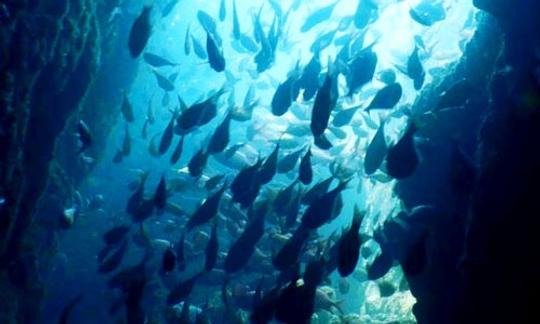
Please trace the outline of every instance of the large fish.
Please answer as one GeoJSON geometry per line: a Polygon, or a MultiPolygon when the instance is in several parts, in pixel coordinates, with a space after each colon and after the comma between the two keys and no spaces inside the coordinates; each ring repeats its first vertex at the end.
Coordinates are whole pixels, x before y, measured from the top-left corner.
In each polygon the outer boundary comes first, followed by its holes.
{"type": "Polygon", "coordinates": [[[147,52],[143,54],[143,58],[146,63],[153,67],[176,66],[178,65],[178,64],[166,59],[161,56],[151,53],[147,52]]]}
{"type": "Polygon", "coordinates": [[[364,160],[364,170],[367,175],[371,175],[380,167],[386,156],[388,149],[385,139],[384,130],[384,126],[385,122],[381,120],[381,123],[375,135],[369,144],[366,150],[366,154],[364,160]]]}
{"type": "Polygon", "coordinates": [[[133,58],[139,57],[142,53],[150,37],[151,31],[150,20],[151,6],[144,6],[140,15],[136,19],[133,24],[130,31],[128,45],[130,53],[133,58]]]}
{"type": "Polygon", "coordinates": [[[347,75],[347,83],[349,90],[348,96],[351,96],[362,88],[366,84],[372,80],[376,67],[378,59],[376,54],[373,50],[374,43],[367,47],[354,56],[348,67],[349,72],[347,75]]]}
{"type": "Polygon", "coordinates": [[[313,108],[310,127],[315,138],[321,137],[328,126],[330,115],[335,106],[338,95],[336,89],[337,84],[335,75],[330,63],[329,65],[329,70],[324,83],[317,92],[313,108]]]}
{"type": "Polygon", "coordinates": [[[302,225],[310,229],[316,229],[323,225],[327,222],[332,219],[334,207],[338,197],[342,191],[347,187],[348,181],[341,182],[337,187],[332,190],[313,200],[304,213],[301,221],[302,225]]]}
{"type": "Polygon", "coordinates": [[[299,171],[299,175],[298,179],[305,185],[309,185],[312,182],[313,178],[313,172],[312,168],[311,159],[312,154],[311,152],[311,148],[308,148],[308,149],[302,159],[301,159],[299,171]]]}
{"type": "Polygon", "coordinates": [[[338,243],[338,272],[343,277],[349,276],[355,269],[359,259],[360,253],[361,240],[359,232],[363,218],[363,214],[359,211],[357,206],[355,206],[353,219],[350,228],[343,234],[338,243]]]}
{"type": "Polygon", "coordinates": [[[396,82],[388,85],[379,90],[373,99],[365,110],[368,111],[375,109],[391,109],[400,101],[403,92],[400,84],[396,82]]]}
{"type": "Polygon", "coordinates": [[[230,137],[229,129],[232,116],[231,114],[227,114],[224,119],[222,123],[218,126],[212,135],[207,150],[209,154],[215,154],[223,152],[229,143],[230,137]]]}
{"type": "Polygon", "coordinates": [[[210,237],[205,249],[205,263],[204,267],[205,271],[209,272],[214,268],[217,261],[219,245],[218,239],[217,228],[217,222],[214,222],[211,232],[210,237]]]}
{"type": "Polygon", "coordinates": [[[170,121],[167,126],[162,135],[158,149],[159,154],[162,155],[166,153],[170,146],[172,142],[174,134],[174,125],[176,117],[176,114],[173,114],[170,121]]]}
{"type": "Polygon", "coordinates": [[[222,51],[218,46],[212,35],[207,30],[207,37],[206,48],[210,66],[217,72],[222,72],[225,70],[226,64],[222,51]]]}

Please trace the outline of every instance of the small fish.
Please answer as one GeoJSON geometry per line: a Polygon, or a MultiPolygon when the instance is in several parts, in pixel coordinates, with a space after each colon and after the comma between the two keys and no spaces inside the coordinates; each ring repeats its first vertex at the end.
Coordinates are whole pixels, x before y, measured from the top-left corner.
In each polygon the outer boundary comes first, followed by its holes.
{"type": "Polygon", "coordinates": [[[202,60],[207,60],[208,58],[207,52],[201,43],[192,35],[190,35],[191,37],[191,41],[193,45],[193,48],[194,52],[198,58],[199,57],[202,60]]]}
{"type": "Polygon", "coordinates": [[[183,151],[184,141],[185,136],[181,136],[176,146],[174,151],[170,158],[170,162],[171,164],[175,164],[179,161],[183,151]]]}
{"type": "Polygon", "coordinates": [[[359,232],[363,218],[364,217],[356,205],[355,207],[353,219],[350,228],[343,234],[338,243],[338,272],[343,277],[349,276],[355,269],[359,259],[360,253],[361,240],[359,232]]]}
{"type": "Polygon", "coordinates": [[[209,63],[212,69],[217,72],[222,72],[225,70],[226,64],[223,54],[222,50],[218,46],[212,35],[207,30],[207,39],[206,46],[207,54],[209,61],[209,63]]]}
{"type": "Polygon", "coordinates": [[[206,246],[205,251],[205,266],[204,264],[205,271],[209,272],[214,268],[217,261],[219,246],[217,230],[217,222],[215,221],[212,227],[210,238],[206,246]]]}
{"type": "Polygon", "coordinates": [[[108,245],[115,245],[121,242],[127,234],[129,231],[131,227],[128,225],[119,225],[107,231],[103,236],[103,241],[108,245]]]}
{"type": "Polygon", "coordinates": [[[170,92],[175,90],[175,88],[174,83],[164,76],[158,72],[154,69],[152,69],[152,71],[154,74],[157,80],[158,84],[159,87],[166,92],[170,92]]]}
{"type": "Polygon", "coordinates": [[[376,18],[377,9],[378,9],[374,2],[371,0],[358,0],[358,6],[354,16],[354,23],[357,28],[361,30],[365,28],[368,24],[376,18]]]}
{"type": "Polygon", "coordinates": [[[188,164],[188,168],[190,175],[194,177],[198,177],[201,176],[205,166],[206,166],[208,159],[208,152],[205,151],[204,148],[202,148],[196,152],[191,159],[188,164]]]}
{"type": "Polygon", "coordinates": [[[296,71],[292,71],[286,81],[280,84],[276,90],[272,99],[271,106],[271,111],[274,116],[281,116],[287,112],[289,107],[297,96],[299,91],[296,85],[296,82],[298,78],[298,70],[294,70],[296,71]]]}
{"type": "Polygon", "coordinates": [[[418,55],[419,47],[415,43],[415,48],[409,57],[407,61],[407,74],[413,81],[415,90],[420,90],[424,84],[425,76],[425,72],[421,62],[418,55]]]}
{"type": "Polygon", "coordinates": [[[109,273],[115,270],[121,263],[127,250],[128,244],[128,240],[123,240],[122,244],[118,247],[117,247],[115,251],[104,259],[100,264],[98,268],[98,273],[109,273]]]}
{"type": "Polygon", "coordinates": [[[373,50],[374,43],[362,50],[357,54],[354,57],[350,62],[348,66],[347,83],[349,90],[348,96],[351,97],[358,91],[366,84],[372,80],[376,69],[378,59],[376,54],[373,50]]]}
{"type": "Polygon", "coordinates": [[[300,157],[304,151],[304,147],[303,147],[299,149],[291,152],[285,155],[278,163],[277,172],[281,174],[282,173],[287,173],[294,169],[300,158],[300,157]]]}
{"type": "Polygon", "coordinates": [[[329,64],[329,70],[323,84],[319,89],[316,95],[313,108],[310,127],[315,138],[322,136],[328,125],[330,115],[334,108],[337,101],[338,94],[337,91],[337,82],[335,72],[330,62],[329,64]]]}
{"type": "Polygon", "coordinates": [[[161,15],[162,13],[162,18],[167,17],[173,10],[176,6],[178,4],[179,0],[170,0],[170,1],[166,3],[162,10],[161,15]]]}
{"type": "Polygon", "coordinates": [[[162,155],[166,153],[170,146],[171,145],[174,134],[174,127],[176,116],[176,114],[173,114],[170,121],[167,126],[162,135],[158,149],[159,154],[162,155]]]}
{"type": "MultiPolygon", "coordinates": [[[[237,10],[236,4],[236,0],[233,0],[233,35],[234,39],[239,40],[241,39],[242,35],[240,28],[239,20],[237,10]]],[[[244,36],[249,39],[251,39],[247,36],[244,36]]],[[[244,45],[243,43],[244,47],[248,48],[244,45]]]]}
{"type": "Polygon", "coordinates": [[[122,146],[122,155],[125,157],[129,156],[131,152],[132,145],[131,142],[131,137],[129,132],[129,128],[127,124],[126,123],[124,138],[122,146]]]}
{"type": "Polygon", "coordinates": [[[154,204],[157,210],[162,212],[165,208],[167,204],[167,187],[166,183],[165,178],[166,177],[162,176],[159,183],[157,187],[153,198],[154,204]]]}
{"type": "Polygon", "coordinates": [[[279,251],[273,259],[272,262],[275,268],[280,271],[284,271],[290,268],[297,263],[304,244],[309,236],[309,230],[303,226],[299,226],[291,237],[279,251]]]}
{"type": "Polygon", "coordinates": [[[394,84],[387,85],[379,90],[373,99],[365,110],[366,111],[377,109],[392,109],[400,100],[402,96],[403,91],[401,85],[398,83],[392,83],[394,84]]]}
{"type": "Polygon", "coordinates": [[[77,132],[81,146],[77,154],[80,154],[87,150],[92,144],[93,142],[91,133],[88,126],[86,124],[83,120],[79,120],[77,124],[77,132]]]}
{"type": "Polygon", "coordinates": [[[327,192],[334,178],[335,177],[331,176],[330,177],[316,184],[305,193],[303,197],[301,202],[305,205],[310,205],[313,201],[327,192]]]}
{"type": "Polygon", "coordinates": [[[334,9],[338,2],[337,1],[329,5],[318,9],[313,12],[306,20],[300,29],[303,33],[307,32],[317,25],[324,21],[329,20],[332,15],[334,9]]]}
{"type": "Polygon", "coordinates": [[[131,123],[135,120],[132,106],[127,96],[126,92],[123,92],[123,101],[121,107],[121,111],[124,118],[126,122],[131,123]]]}
{"type": "Polygon", "coordinates": [[[202,273],[198,273],[187,279],[183,281],[178,282],[175,286],[170,292],[167,297],[167,305],[173,305],[185,300],[191,293],[196,282],[200,277],[202,273]]]}
{"type": "MultiPolygon", "coordinates": [[[[184,52],[185,56],[189,56],[191,52],[192,46],[192,41],[191,39],[192,37],[190,33],[190,24],[189,24],[186,30],[184,41],[184,52]]],[[[204,50],[203,51],[204,53],[204,50]]]]}
{"type": "Polygon", "coordinates": [[[385,123],[383,119],[375,135],[369,144],[366,150],[366,154],[364,160],[364,170],[366,175],[370,175],[374,173],[382,164],[385,158],[388,151],[388,147],[385,140],[384,129],[384,125],[385,123]]]}
{"type": "Polygon", "coordinates": [[[311,152],[311,148],[308,148],[308,149],[302,159],[301,159],[299,171],[299,176],[298,178],[303,184],[308,185],[312,182],[313,178],[313,172],[312,168],[311,159],[312,154],[311,152]]]}
{"type": "Polygon", "coordinates": [[[313,200],[304,213],[301,222],[304,227],[311,229],[316,229],[323,225],[327,222],[332,219],[334,209],[337,199],[341,192],[345,189],[347,185],[350,180],[342,182],[334,189],[313,200]]]}
{"type": "Polygon", "coordinates": [[[191,231],[194,227],[202,225],[206,223],[217,215],[219,207],[220,202],[226,187],[224,184],[223,187],[208,197],[196,210],[189,219],[186,224],[186,230],[191,231]]]}
{"type": "Polygon", "coordinates": [[[262,184],[266,184],[270,182],[274,177],[277,171],[277,165],[279,150],[279,142],[272,152],[265,160],[261,166],[257,175],[258,181],[262,184]]]}
{"type": "Polygon", "coordinates": [[[230,134],[229,130],[232,117],[230,113],[225,116],[223,121],[216,129],[212,135],[207,150],[209,154],[214,154],[223,152],[226,148],[229,143],[230,138],[230,134]]]}
{"type": "Polygon", "coordinates": [[[133,58],[139,57],[142,53],[150,37],[151,32],[150,19],[151,6],[145,6],[142,11],[140,15],[137,17],[132,26],[130,32],[128,45],[130,53],[133,58]]]}
{"type": "Polygon", "coordinates": [[[332,123],[335,127],[342,127],[349,124],[354,116],[356,112],[358,109],[358,107],[353,107],[341,110],[336,114],[334,116],[332,123]]]}
{"type": "Polygon", "coordinates": [[[143,54],[143,58],[145,62],[153,67],[176,66],[180,64],[174,63],[156,54],[155,54],[147,52],[143,54]]]}
{"type": "Polygon", "coordinates": [[[219,17],[220,21],[224,21],[226,17],[226,7],[225,0],[221,0],[220,5],[219,13],[219,17]]]}

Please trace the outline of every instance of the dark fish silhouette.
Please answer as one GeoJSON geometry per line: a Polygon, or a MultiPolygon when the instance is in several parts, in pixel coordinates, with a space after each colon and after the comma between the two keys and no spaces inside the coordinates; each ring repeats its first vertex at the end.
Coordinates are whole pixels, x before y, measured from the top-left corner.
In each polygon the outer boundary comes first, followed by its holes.
{"type": "Polygon", "coordinates": [[[347,185],[349,180],[342,182],[334,189],[313,200],[304,213],[301,222],[304,227],[311,229],[316,229],[323,225],[327,222],[332,219],[334,207],[335,207],[336,200],[340,193],[345,189],[347,185]]]}
{"type": "Polygon", "coordinates": [[[206,48],[210,66],[217,72],[224,72],[226,64],[222,51],[218,46],[212,35],[207,30],[207,37],[206,48]]]}
{"type": "Polygon", "coordinates": [[[212,135],[207,150],[209,154],[214,154],[223,152],[229,143],[230,137],[229,128],[230,130],[230,123],[232,118],[232,114],[227,114],[224,119],[222,123],[218,126],[212,135]]]}
{"type": "Polygon", "coordinates": [[[152,71],[154,74],[157,80],[158,84],[159,87],[166,92],[170,92],[175,90],[175,87],[173,82],[158,72],[154,69],[152,69],[152,71]]]}
{"type": "Polygon", "coordinates": [[[165,154],[171,145],[174,134],[174,125],[176,117],[176,114],[173,114],[170,121],[164,131],[159,144],[158,151],[161,155],[165,154]]]}
{"type": "Polygon", "coordinates": [[[190,175],[194,177],[198,177],[201,176],[206,165],[208,160],[208,152],[205,151],[203,147],[195,153],[191,159],[188,164],[188,168],[190,175]]]}
{"type": "Polygon", "coordinates": [[[133,24],[130,32],[128,45],[130,53],[133,58],[139,57],[142,53],[150,37],[151,32],[150,19],[151,6],[144,6],[140,15],[136,19],[133,24]]]}
{"type": "Polygon", "coordinates": [[[115,245],[121,242],[126,235],[129,231],[131,227],[128,225],[119,225],[107,231],[103,236],[103,241],[108,245],[115,245]]]}
{"type": "Polygon", "coordinates": [[[100,264],[98,268],[98,273],[108,273],[114,271],[121,263],[127,250],[128,244],[128,240],[124,240],[119,247],[117,247],[115,251],[104,259],[100,264]]]}
{"type": "Polygon", "coordinates": [[[165,178],[166,177],[162,176],[159,183],[157,187],[153,198],[154,204],[157,210],[162,212],[165,208],[167,204],[167,188],[165,178]]]}
{"type": "Polygon", "coordinates": [[[219,245],[217,233],[217,223],[215,221],[211,231],[210,238],[205,249],[205,263],[204,267],[207,272],[211,271],[214,268],[217,261],[219,245]]]}
{"type": "Polygon", "coordinates": [[[278,163],[277,170],[278,173],[286,173],[294,169],[304,150],[303,146],[302,148],[299,149],[295,151],[293,151],[287,154],[283,157],[281,159],[278,163]]]}
{"type": "Polygon", "coordinates": [[[170,163],[172,164],[176,164],[179,160],[182,154],[183,150],[184,140],[185,136],[181,136],[177,144],[173,153],[170,158],[170,163]]]}
{"type": "Polygon", "coordinates": [[[171,272],[175,269],[177,257],[174,251],[171,247],[167,247],[164,252],[162,259],[162,271],[167,274],[171,272]]]}
{"type": "Polygon", "coordinates": [[[384,125],[385,123],[383,119],[375,135],[369,144],[366,150],[366,154],[364,160],[364,170],[366,175],[370,175],[374,173],[380,167],[384,160],[388,151],[384,133],[384,125]]]}
{"type": "Polygon", "coordinates": [[[424,84],[425,76],[425,72],[421,62],[419,58],[418,52],[419,48],[415,43],[415,48],[409,57],[407,63],[407,74],[413,81],[415,90],[420,90],[424,84]]]}
{"type": "Polygon", "coordinates": [[[170,292],[167,297],[167,305],[173,305],[186,300],[186,299],[191,293],[196,282],[200,277],[202,273],[198,273],[186,280],[178,282],[175,286],[170,292]]]}
{"type": "Polygon", "coordinates": [[[347,75],[347,83],[349,90],[348,96],[351,96],[362,88],[366,84],[372,80],[376,67],[378,59],[376,54],[373,50],[374,43],[367,47],[354,56],[352,60],[348,66],[349,73],[347,75]]]}
{"type": "Polygon", "coordinates": [[[398,103],[402,96],[403,91],[401,85],[397,83],[387,85],[379,90],[369,105],[365,110],[368,111],[375,109],[391,109],[398,103]]]}
{"type": "Polygon", "coordinates": [[[279,142],[272,152],[265,160],[261,166],[258,173],[257,178],[258,176],[258,181],[262,184],[266,184],[270,182],[274,177],[277,171],[277,166],[279,150],[279,142]]]}
{"type": "Polygon", "coordinates": [[[126,122],[130,123],[135,121],[133,120],[135,120],[132,106],[125,92],[123,92],[123,101],[121,107],[121,111],[124,118],[126,122]]]}
{"type": "Polygon", "coordinates": [[[224,192],[226,188],[225,185],[222,188],[211,195],[199,206],[190,218],[186,224],[186,230],[191,231],[194,227],[202,225],[210,221],[213,217],[217,215],[220,202],[224,192]]]}
{"type": "Polygon", "coordinates": [[[153,67],[175,66],[179,65],[170,61],[156,54],[155,54],[147,52],[143,54],[143,58],[145,62],[153,67]]]}
{"type": "Polygon", "coordinates": [[[359,231],[363,217],[357,206],[355,206],[353,219],[350,228],[343,234],[338,243],[338,272],[343,277],[349,276],[355,269],[359,259],[361,242],[359,231]]]}
{"type": "Polygon", "coordinates": [[[275,268],[280,271],[284,271],[290,268],[297,263],[303,248],[304,244],[309,236],[309,230],[303,226],[299,226],[292,236],[279,251],[274,258],[272,262],[275,268]]]}
{"type": "Polygon", "coordinates": [[[308,148],[308,149],[302,159],[301,159],[299,171],[299,175],[298,179],[304,184],[307,185],[311,183],[313,179],[313,172],[311,162],[311,148],[308,148]]]}
{"type": "Polygon", "coordinates": [[[60,324],[67,324],[70,316],[74,308],[80,303],[83,298],[83,294],[81,293],[72,299],[63,309],[58,322],[60,324]]]}

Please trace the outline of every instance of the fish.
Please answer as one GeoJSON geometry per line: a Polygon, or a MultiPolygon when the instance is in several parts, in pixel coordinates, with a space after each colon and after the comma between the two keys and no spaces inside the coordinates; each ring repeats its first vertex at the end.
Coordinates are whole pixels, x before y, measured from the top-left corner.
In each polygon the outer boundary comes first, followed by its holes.
{"type": "Polygon", "coordinates": [[[166,59],[159,55],[148,52],[147,52],[143,54],[143,58],[146,63],[153,67],[176,66],[180,64],[174,63],[166,59]]]}
{"type": "Polygon", "coordinates": [[[334,178],[335,177],[331,176],[330,177],[324,180],[323,180],[316,184],[307,191],[304,195],[301,201],[303,205],[310,205],[313,201],[327,192],[334,178]]]}
{"type": "Polygon", "coordinates": [[[382,164],[385,158],[388,151],[388,147],[385,140],[384,129],[385,122],[386,121],[382,120],[376,133],[370,142],[366,150],[364,161],[364,170],[366,175],[370,175],[374,173],[382,164]]]}
{"type": "Polygon", "coordinates": [[[214,268],[217,261],[219,245],[217,233],[217,222],[215,221],[212,227],[210,238],[205,249],[205,257],[206,255],[204,267],[205,271],[209,272],[214,268]]]}
{"type": "Polygon", "coordinates": [[[223,152],[226,148],[229,143],[230,139],[230,125],[232,117],[232,114],[228,113],[222,122],[216,129],[212,135],[208,146],[207,150],[209,154],[215,154],[223,152]]]}
{"type": "Polygon", "coordinates": [[[202,10],[198,10],[197,14],[197,18],[199,22],[204,29],[206,31],[212,35],[214,39],[214,40],[219,47],[221,47],[222,41],[222,40],[217,31],[217,24],[213,17],[204,11],[202,10]]]}
{"type": "Polygon", "coordinates": [[[275,268],[280,271],[284,271],[290,268],[297,263],[299,257],[305,242],[309,236],[310,232],[305,226],[300,226],[296,230],[291,237],[285,244],[278,252],[273,259],[272,262],[275,268]]]}
{"type": "Polygon", "coordinates": [[[375,3],[371,0],[359,0],[358,3],[357,9],[355,13],[353,21],[357,29],[363,29],[372,21],[377,17],[375,15],[378,9],[375,3]]]}
{"type": "Polygon", "coordinates": [[[319,53],[325,49],[332,44],[332,42],[337,32],[337,29],[328,32],[317,37],[310,47],[310,51],[315,54],[319,53]]]}
{"type": "Polygon", "coordinates": [[[163,254],[162,261],[162,268],[161,266],[162,272],[166,274],[171,272],[175,269],[177,257],[173,249],[169,246],[165,250],[163,254]]]}
{"type": "Polygon", "coordinates": [[[225,0],[221,0],[220,5],[219,13],[219,17],[220,21],[224,21],[226,17],[226,9],[225,0]]]}
{"type": "Polygon", "coordinates": [[[314,11],[306,20],[301,27],[300,31],[304,33],[307,32],[317,25],[325,21],[329,20],[333,13],[334,9],[338,2],[337,1],[327,6],[322,7],[314,11]]]}
{"type": "Polygon", "coordinates": [[[280,190],[277,194],[273,202],[273,210],[281,214],[285,214],[287,210],[286,209],[286,208],[291,202],[295,188],[298,182],[297,180],[293,180],[288,186],[280,190]]]}
{"type": "Polygon", "coordinates": [[[254,187],[254,184],[258,182],[256,178],[259,170],[262,164],[263,160],[259,158],[255,164],[247,166],[240,171],[235,177],[231,185],[231,191],[233,195],[233,201],[240,202],[243,195],[254,187]]]}
{"type": "Polygon", "coordinates": [[[271,322],[274,317],[275,310],[279,299],[280,291],[279,287],[275,287],[263,295],[260,303],[255,307],[250,315],[250,321],[253,323],[267,323],[271,322]]]}
{"type": "Polygon", "coordinates": [[[85,122],[82,119],[78,121],[77,126],[77,133],[81,146],[78,151],[77,154],[78,155],[82,153],[88,149],[92,144],[93,142],[92,135],[89,128],[85,122]]]}
{"type": "Polygon", "coordinates": [[[315,138],[321,137],[328,126],[330,115],[335,106],[338,96],[336,87],[337,85],[335,74],[329,63],[329,69],[323,85],[319,89],[316,95],[313,108],[310,127],[315,138]]]}
{"type": "Polygon", "coordinates": [[[166,92],[170,92],[175,90],[175,88],[174,83],[164,76],[158,72],[154,69],[152,69],[152,71],[156,78],[159,87],[166,92]]]}
{"type": "Polygon", "coordinates": [[[247,35],[243,33],[242,33],[237,37],[239,37],[238,40],[242,46],[244,48],[248,51],[253,53],[257,53],[259,50],[259,48],[257,44],[252,38],[247,35]]]}
{"type": "MultiPolygon", "coordinates": [[[[191,53],[192,48],[192,44],[190,30],[190,24],[187,25],[184,41],[184,54],[185,56],[189,56],[191,53]]],[[[203,51],[204,53],[204,50],[203,51]]]]}
{"type": "Polygon", "coordinates": [[[183,301],[190,295],[197,280],[201,277],[202,273],[198,273],[185,280],[178,282],[169,293],[166,299],[167,305],[173,305],[183,301]]]}
{"type": "Polygon", "coordinates": [[[296,86],[296,82],[298,77],[297,71],[292,71],[289,75],[286,81],[280,84],[276,90],[273,96],[271,104],[271,111],[274,116],[281,116],[285,114],[292,103],[297,96],[298,90],[296,86]]]}
{"type": "Polygon", "coordinates": [[[136,58],[140,56],[147,44],[151,34],[150,17],[152,6],[144,6],[141,13],[136,19],[133,24],[130,31],[128,45],[129,51],[132,58],[136,58]]]}
{"type": "Polygon", "coordinates": [[[311,100],[315,95],[319,88],[319,77],[322,68],[320,63],[319,52],[314,53],[308,64],[304,68],[301,76],[297,82],[297,87],[304,89],[303,97],[305,101],[311,100]]]}
{"type": "Polygon", "coordinates": [[[194,52],[198,58],[199,57],[202,60],[207,60],[208,58],[207,52],[202,44],[192,35],[190,35],[191,37],[191,44],[192,42],[194,52]]]}
{"type": "Polygon", "coordinates": [[[106,245],[116,245],[120,243],[125,237],[129,231],[131,227],[132,226],[126,225],[121,225],[114,227],[103,234],[103,241],[104,241],[106,245]]]}
{"type": "Polygon", "coordinates": [[[413,121],[408,127],[404,134],[397,143],[389,148],[386,158],[386,166],[388,175],[396,179],[403,179],[408,177],[413,174],[419,162],[417,153],[414,146],[414,135],[417,130],[417,128],[413,121]]]}
{"type": "Polygon", "coordinates": [[[225,70],[226,64],[223,54],[222,50],[218,46],[212,35],[207,30],[207,39],[206,46],[207,54],[209,61],[209,63],[212,69],[217,72],[222,72],[225,70]]]}
{"type": "Polygon", "coordinates": [[[201,176],[204,169],[207,163],[208,159],[208,152],[205,151],[203,147],[195,153],[191,159],[188,164],[188,168],[190,175],[194,177],[198,177],[201,176]]]}
{"type": "Polygon", "coordinates": [[[338,271],[341,277],[346,277],[353,273],[358,262],[360,254],[361,238],[359,232],[364,215],[360,211],[357,206],[355,206],[353,219],[350,227],[342,236],[338,242],[338,271]]]}
{"type": "Polygon", "coordinates": [[[129,132],[129,128],[127,124],[126,124],[125,128],[125,132],[122,147],[122,155],[125,157],[129,156],[131,152],[132,146],[131,141],[131,137],[129,132]]]}
{"type": "Polygon", "coordinates": [[[181,112],[181,114],[177,117],[175,129],[175,133],[180,135],[190,131],[197,126],[203,126],[209,123],[217,114],[217,103],[219,99],[225,92],[225,88],[222,88],[215,93],[204,100],[196,103],[181,112]]]}
{"type": "Polygon", "coordinates": [[[350,107],[352,108],[347,108],[339,111],[339,112],[334,115],[332,122],[333,126],[338,127],[342,127],[349,124],[351,121],[354,115],[358,109],[358,107],[350,107]]]}
{"type": "MultiPolygon", "coordinates": [[[[237,11],[236,0],[233,0],[233,35],[234,39],[239,40],[241,40],[241,38],[243,34],[241,33],[238,15],[237,11]]],[[[242,43],[246,49],[250,49],[248,48],[242,43]]],[[[249,39],[251,39],[247,36],[244,37],[249,39]]]]}
{"type": "Polygon", "coordinates": [[[333,211],[337,199],[341,192],[345,189],[347,185],[350,180],[345,180],[347,181],[340,182],[337,187],[330,191],[314,199],[308,207],[304,213],[301,220],[301,224],[307,228],[312,229],[316,229],[323,225],[327,222],[332,219],[333,211]]]}
{"type": "Polygon", "coordinates": [[[81,302],[83,298],[83,294],[81,293],[69,301],[69,302],[63,309],[58,321],[59,324],[67,324],[71,314],[72,313],[74,308],[81,302]]]}
{"type": "Polygon", "coordinates": [[[183,151],[184,142],[185,136],[181,136],[170,158],[170,162],[171,164],[175,164],[179,161],[183,151]]]}
{"type": "Polygon", "coordinates": [[[278,163],[277,168],[277,172],[281,174],[290,172],[296,165],[297,164],[300,157],[304,151],[304,146],[299,149],[291,152],[285,155],[278,163]]]}
{"type": "Polygon", "coordinates": [[[391,84],[387,85],[378,91],[377,93],[370,103],[365,109],[365,111],[368,111],[376,109],[392,109],[400,100],[402,96],[403,91],[401,86],[398,82],[391,84]]]}
{"type": "Polygon", "coordinates": [[[205,189],[209,191],[214,190],[222,181],[225,177],[224,173],[210,178],[205,182],[205,189]]]}
{"type": "Polygon", "coordinates": [[[157,210],[159,211],[163,211],[167,205],[167,188],[165,178],[166,177],[162,176],[154,194],[153,198],[154,204],[157,210]]]}
{"type": "Polygon", "coordinates": [[[258,181],[262,184],[266,184],[270,182],[274,177],[277,171],[277,166],[279,150],[279,142],[272,152],[265,160],[262,164],[259,170],[257,175],[258,181]]]}
{"type": "Polygon", "coordinates": [[[158,153],[161,155],[165,154],[168,150],[171,145],[173,139],[174,133],[174,127],[176,116],[174,113],[169,122],[162,135],[158,149],[158,153]]]}
{"type": "Polygon", "coordinates": [[[217,215],[220,202],[224,192],[225,192],[226,187],[224,184],[221,189],[210,195],[195,211],[187,222],[186,225],[186,230],[190,231],[197,226],[203,225],[209,221],[217,215]]]}
{"type": "Polygon", "coordinates": [[[100,263],[98,268],[98,272],[104,274],[109,273],[113,271],[119,267],[124,257],[127,250],[128,244],[128,240],[123,240],[121,244],[109,255],[100,263]]]}
{"type": "Polygon", "coordinates": [[[131,123],[135,120],[132,106],[127,96],[126,92],[123,92],[123,101],[121,107],[121,111],[124,118],[126,122],[131,123]]]}
{"type": "Polygon", "coordinates": [[[363,49],[357,54],[354,56],[348,66],[349,73],[347,73],[347,84],[349,89],[348,96],[351,97],[358,91],[366,84],[372,80],[376,69],[378,59],[377,54],[373,51],[373,47],[376,43],[375,42],[367,47],[363,49]]]}
{"type": "Polygon", "coordinates": [[[308,185],[312,182],[313,178],[313,172],[312,168],[311,159],[312,154],[311,152],[311,148],[309,147],[305,154],[302,158],[300,163],[299,172],[299,176],[298,178],[303,184],[308,185]]]}
{"type": "Polygon", "coordinates": [[[419,47],[415,43],[415,48],[409,57],[407,61],[407,75],[412,79],[415,90],[420,90],[424,84],[425,76],[425,72],[422,64],[420,60],[418,55],[419,47]]]}

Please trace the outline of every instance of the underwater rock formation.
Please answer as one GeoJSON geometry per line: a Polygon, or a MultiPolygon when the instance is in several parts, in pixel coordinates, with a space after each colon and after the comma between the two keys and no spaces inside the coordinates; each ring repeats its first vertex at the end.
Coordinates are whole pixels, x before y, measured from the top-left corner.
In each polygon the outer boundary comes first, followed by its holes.
{"type": "Polygon", "coordinates": [[[133,63],[114,67],[120,71],[115,77],[123,78],[124,82],[108,77],[104,68],[110,68],[119,53],[119,45],[102,36],[117,32],[117,26],[110,25],[106,18],[119,1],[96,2],[89,0],[64,0],[60,1],[5,1],[5,8],[10,15],[1,21],[0,47],[2,54],[0,65],[0,141],[2,148],[0,155],[0,194],[6,199],[0,210],[0,279],[2,283],[1,299],[8,302],[0,304],[0,323],[31,323],[36,315],[35,309],[44,293],[37,271],[46,271],[49,255],[54,254],[54,230],[58,230],[58,219],[51,219],[52,215],[60,215],[80,182],[90,170],[76,158],[77,142],[70,119],[78,110],[91,126],[101,130],[94,135],[98,142],[93,151],[94,157],[98,159],[105,138],[113,122],[116,110],[104,101],[98,102],[96,98],[105,99],[109,103],[121,100],[118,85],[128,85],[134,72],[133,63]],[[36,226],[35,220],[50,225],[46,227],[36,226]]]}

